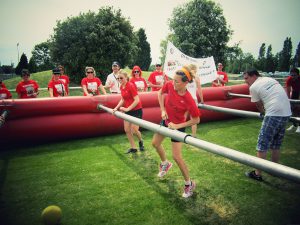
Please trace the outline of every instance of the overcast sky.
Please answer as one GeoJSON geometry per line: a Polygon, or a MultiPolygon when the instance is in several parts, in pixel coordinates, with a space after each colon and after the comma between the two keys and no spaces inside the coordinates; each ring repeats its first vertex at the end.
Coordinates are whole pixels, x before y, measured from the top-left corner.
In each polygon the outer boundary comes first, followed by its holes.
{"type": "MultiPolygon", "coordinates": [[[[171,16],[174,8],[188,2],[188,0],[0,0],[0,26],[1,30],[0,41],[0,61],[2,65],[10,65],[11,62],[17,64],[18,54],[17,43],[19,43],[19,49],[20,55],[24,52],[27,56],[29,61],[33,47],[38,44],[47,40],[53,32],[53,28],[56,26],[57,20],[64,21],[67,17],[76,16],[81,12],[86,12],[89,10],[97,12],[100,7],[105,6],[112,6],[116,9],[120,8],[123,16],[129,19],[135,30],[140,28],[144,28],[149,42],[151,46],[151,52],[153,63],[159,59],[160,53],[160,41],[166,37],[169,32],[168,27],[168,20],[171,16]]],[[[260,47],[264,41],[267,45],[272,44],[274,54],[282,50],[283,42],[286,37],[291,37],[293,45],[293,53],[300,40],[300,30],[299,25],[300,17],[299,13],[300,5],[300,0],[213,0],[220,4],[224,11],[224,15],[227,21],[234,33],[230,42],[232,44],[241,41],[241,46],[244,52],[251,52],[256,58],[260,47]]]]}

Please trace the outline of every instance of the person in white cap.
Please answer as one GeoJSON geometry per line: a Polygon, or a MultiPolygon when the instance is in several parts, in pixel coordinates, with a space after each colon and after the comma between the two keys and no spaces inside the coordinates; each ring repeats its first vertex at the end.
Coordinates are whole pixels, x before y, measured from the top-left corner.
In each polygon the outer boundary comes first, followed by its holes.
{"type": "Polygon", "coordinates": [[[120,67],[121,67],[119,62],[115,61],[112,64],[112,70],[113,72],[107,76],[107,79],[104,87],[108,89],[109,89],[110,93],[113,94],[119,94],[120,92],[120,85],[117,79],[118,77],[118,72],[120,71],[120,67]]]}

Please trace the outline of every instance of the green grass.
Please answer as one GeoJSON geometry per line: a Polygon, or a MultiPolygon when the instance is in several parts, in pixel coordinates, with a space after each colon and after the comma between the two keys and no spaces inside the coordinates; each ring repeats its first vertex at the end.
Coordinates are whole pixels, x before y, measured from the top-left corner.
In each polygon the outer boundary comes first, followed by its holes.
{"type": "MultiPolygon", "coordinates": [[[[265,181],[260,183],[245,177],[244,172],[251,168],[222,157],[185,145],[183,149],[183,156],[190,170],[191,177],[197,182],[197,192],[195,196],[187,200],[181,198],[183,179],[177,165],[172,168],[165,179],[161,180],[157,178],[159,158],[151,144],[153,132],[143,131],[146,151],[133,156],[124,154],[129,145],[125,134],[109,136],[27,146],[6,146],[4,151],[0,152],[0,166],[1,170],[0,183],[0,218],[1,224],[30,225],[40,224],[40,215],[44,207],[53,204],[60,206],[63,212],[62,224],[82,225],[91,224],[173,224],[177,225],[194,224],[273,224],[300,224],[299,212],[300,204],[300,185],[283,179],[264,174],[265,181]]],[[[229,121],[222,121],[200,124],[198,130],[198,136],[202,139],[241,151],[254,156],[257,136],[261,122],[253,119],[237,119],[229,121]]],[[[300,169],[300,158],[299,135],[287,132],[282,149],[281,163],[294,168],[300,169]]],[[[170,151],[170,140],[166,139],[164,143],[169,160],[173,162],[170,151]]]]}

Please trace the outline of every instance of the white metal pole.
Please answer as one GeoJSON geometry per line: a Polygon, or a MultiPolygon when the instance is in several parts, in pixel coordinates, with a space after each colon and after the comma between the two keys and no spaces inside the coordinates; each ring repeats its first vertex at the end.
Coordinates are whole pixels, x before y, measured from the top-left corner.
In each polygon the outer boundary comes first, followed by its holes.
{"type": "MultiPolygon", "coordinates": [[[[262,159],[228,148],[205,141],[195,138],[185,133],[176,130],[172,130],[163,126],[156,124],[137,118],[133,117],[121,112],[117,111],[113,114],[117,117],[135,124],[146,129],[172,138],[173,139],[189,144],[195,147],[200,148],[209,152],[220,155],[222,156],[249,166],[262,170],[271,174],[277,176],[294,181],[300,183],[300,170],[299,170],[262,159]]],[[[114,111],[112,109],[102,105],[98,103],[98,109],[101,109],[111,114],[114,111]]]]}

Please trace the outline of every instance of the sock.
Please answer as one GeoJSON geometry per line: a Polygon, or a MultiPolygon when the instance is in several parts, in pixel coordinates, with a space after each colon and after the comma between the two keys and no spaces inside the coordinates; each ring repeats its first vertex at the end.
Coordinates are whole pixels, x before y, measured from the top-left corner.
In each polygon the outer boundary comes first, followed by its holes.
{"type": "Polygon", "coordinates": [[[163,165],[167,165],[168,163],[168,161],[166,159],[164,162],[163,160],[161,164],[163,165]]]}
{"type": "Polygon", "coordinates": [[[192,185],[191,180],[187,181],[185,181],[185,185],[189,185],[190,187],[191,183],[192,185]]]}

